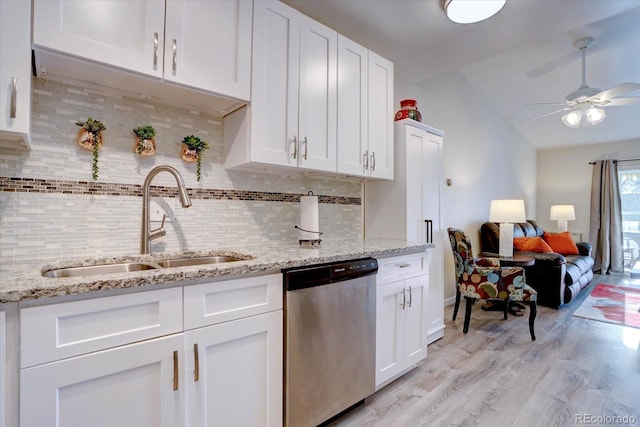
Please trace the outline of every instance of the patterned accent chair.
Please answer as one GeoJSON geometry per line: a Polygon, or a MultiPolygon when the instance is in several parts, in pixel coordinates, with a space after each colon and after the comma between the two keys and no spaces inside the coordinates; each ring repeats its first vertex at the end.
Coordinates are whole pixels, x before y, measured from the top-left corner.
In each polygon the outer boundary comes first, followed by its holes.
{"type": "Polygon", "coordinates": [[[456,297],[453,315],[453,320],[456,319],[460,301],[461,295],[465,297],[466,305],[463,333],[468,333],[472,305],[480,299],[504,300],[504,319],[507,319],[509,307],[512,302],[529,302],[530,311],[529,322],[530,339],[535,340],[534,325],[537,309],[537,292],[526,284],[524,269],[520,267],[500,267],[500,262],[498,258],[473,258],[470,239],[462,230],[454,228],[448,228],[450,242],[454,257],[457,286],[456,297]]]}

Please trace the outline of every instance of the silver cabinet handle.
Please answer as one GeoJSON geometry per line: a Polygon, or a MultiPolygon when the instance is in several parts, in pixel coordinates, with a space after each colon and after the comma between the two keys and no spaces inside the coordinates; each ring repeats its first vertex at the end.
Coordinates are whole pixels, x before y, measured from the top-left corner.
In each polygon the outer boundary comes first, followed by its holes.
{"type": "Polygon", "coordinates": [[[173,39],[172,46],[172,50],[173,54],[172,59],[172,70],[174,75],[176,74],[177,64],[177,43],[176,39],[173,39]]]}
{"type": "Polygon", "coordinates": [[[369,159],[368,150],[364,152],[363,159],[364,169],[367,170],[368,170],[369,163],[369,159]]]}
{"type": "Polygon", "coordinates": [[[307,138],[305,135],[303,142],[305,149],[303,159],[306,160],[307,160],[308,150],[308,143],[307,138]]]}
{"type": "Polygon", "coordinates": [[[294,151],[293,149],[293,156],[292,154],[293,159],[296,159],[297,155],[297,138],[295,134],[292,139],[294,151]]]}
{"type": "Polygon", "coordinates": [[[199,380],[199,359],[198,344],[194,342],[194,382],[198,382],[199,380]]]}
{"type": "Polygon", "coordinates": [[[371,168],[372,172],[375,171],[375,164],[376,166],[375,157],[375,152],[372,152],[371,157],[371,168]]]}
{"type": "Polygon", "coordinates": [[[154,48],[153,61],[153,65],[154,69],[157,69],[158,59],[158,38],[159,36],[157,32],[155,32],[154,35],[154,48]]]}
{"type": "Polygon", "coordinates": [[[11,99],[10,104],[10,118],[15,119],[17,112],[16,114],[17,106],[16,108],[17,100],[17,79],[14,77],[12,77],[11,99]]]}
{"type": "Polygon", "coordinates": [[[398,264],[398,267],[401,268],[407,268],[412,266],[412,264],[406,263],[405,263],[398,264]]]}
{"type": "Polygon", "coordinates": [[[410,285],[409,290],[409,299],[407,304],[409,308],[411,308],[412,300],[412,288],[410,285]]]}
{"type": "Polygon", "coordinates": [[[173,390],[176,391],[178,390],[179,382],[179,378],[178,357],[178,351],[174,351],[173,354],[173,390]]]}
{"type": "Polygon", "coordinates": [[[401,305],[401,306],[404,311],[406,304],[406,289],[403,288],[402,291],[403,301],[401,305]]]}

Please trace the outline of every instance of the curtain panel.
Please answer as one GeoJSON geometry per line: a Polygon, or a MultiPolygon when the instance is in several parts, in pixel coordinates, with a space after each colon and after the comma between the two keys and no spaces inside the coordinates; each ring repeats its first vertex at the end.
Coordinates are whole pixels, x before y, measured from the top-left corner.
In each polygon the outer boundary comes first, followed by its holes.
{"type": "Polygon", "coordinates": [[[593,163],[592,180],[590,214],[590,226],[589,239],[593,249],[592,255],[595,261],[593,270],[602,274],[624,274],[622,215],[620,195],[618,184],[617,162],[613,160],[600,160],[593,163]]]}

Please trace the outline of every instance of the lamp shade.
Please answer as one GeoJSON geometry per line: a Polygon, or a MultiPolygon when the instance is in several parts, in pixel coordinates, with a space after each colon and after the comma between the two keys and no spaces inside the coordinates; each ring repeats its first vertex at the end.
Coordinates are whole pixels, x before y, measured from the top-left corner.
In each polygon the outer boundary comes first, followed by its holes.
{"type": "Polygon", "coordinates": [[[493,200],[491,201],[489,221],[500,223],[513,223],[526,222],[524,200],[504,199],[502,200],[493,200]]]}
{"type": "Polygon", "coordinates": [[[553,205],[550,209],[550,220],[575,220],[575,212],[574,205],[553,205]]]}
{"type": "Polygon", "coordinates": [[[444,7],[447,17],[455,23],[464,24],[479,22],[489,18],[497,13],[502,9],[507,0],[445,0],[444,7]]]}

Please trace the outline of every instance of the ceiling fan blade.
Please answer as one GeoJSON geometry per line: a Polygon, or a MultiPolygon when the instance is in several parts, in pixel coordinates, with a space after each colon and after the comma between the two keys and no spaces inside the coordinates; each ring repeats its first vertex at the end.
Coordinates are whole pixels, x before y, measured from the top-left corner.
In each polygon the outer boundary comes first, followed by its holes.
{"type": "Polygon", "coordinates": [[[550,102],[546,103],[531,103],[525,104],[526,106],[545,105],[558,105],[558,106],[562,105],[566,105],[566,102],[550,102]]]}
{"type": "Polygon", "coordinates": [[[636,83],[624,83],[622,84],[607,90],[605,90],[591,97],[590,99],[597,99],[601,101],[604,101],[612,99],[624,94],[640,90],[640,84],[636,83]]]}
{"type": "Polygon", "coordinates": [[[640,97],[625,97],[623,98],[616,98],[611,100],[606,103],[602,104],[602,105],[607,107],[614,106],[622,106],[635,104],[639,104],[640,102],[640,97]]]}
{"type": "Polygon", "coordinates": [[[568,111],[573,109],[573,107],[567,107],[560,109],[543,115],[531,118],[520,122],[522,124],[523,124],[550,116],[561,112],[568,111]]]}

